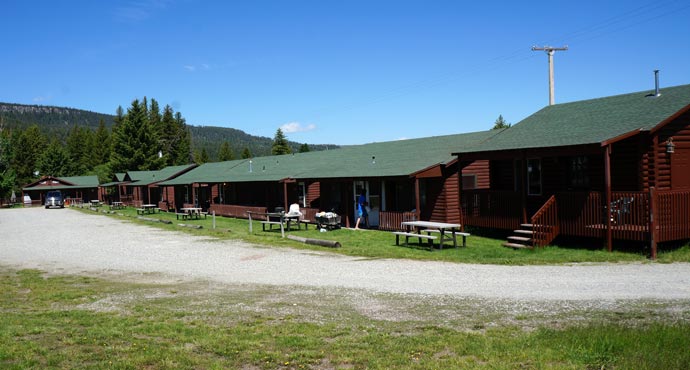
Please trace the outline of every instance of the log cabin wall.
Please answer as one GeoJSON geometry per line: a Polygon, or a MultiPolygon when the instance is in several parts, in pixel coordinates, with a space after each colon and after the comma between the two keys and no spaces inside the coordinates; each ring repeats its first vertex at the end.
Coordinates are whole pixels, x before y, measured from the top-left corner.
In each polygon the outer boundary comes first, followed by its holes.
{"type": "Polygon", "coordinates": [[[467,163],[467,162],[461,164],[460,167],[462,167],[462,175],[474,175],[476,179],[475,184],[475,189],[486,189],[490,188],[490,181],[489,160],[477,160],[472,162],[467,163]]]}
{"type": "Polygon", "coordinates": [[[690,189],[690,143],[690,111],[682,114],[671,122],[656,132],[651,141],[657,145],[652,145],[653,152],[648,154],[648,156],[653,155],[655,164],[656,176],[651,184],[655,184],[657,190],[683,190],[690,189]],[[672,137],[675,148],[675,153],[671,154],[667,153],[666,145],[667,140],[672,137]]]}
{"type": "MultiPolygon", "coordinates": [[[[451,166],[444,169],[443,173],[444,177],[443,193],[445,217],[444,222],[455,223],[461,223],[460,208],[460,198],[461,176],[458,176],[459,163],[456,163],[451,166]]],[[[478,164],[473,163],[467,173],[477,175],[477,184],[480,184],[480,177],[483,185],[488,187],[488,161],[482,161],[478,164]]],[[[464,174],[467,166],[460,172],[464,174]]]]}
{"type": "Polygon", "coordinates": [[[320,209],[321,205],[320,198],[321,197],[320,182],[318,181],[311,182],[306,182],[305,187],[306,185],[306,201],[307,207],[320,209]]]}

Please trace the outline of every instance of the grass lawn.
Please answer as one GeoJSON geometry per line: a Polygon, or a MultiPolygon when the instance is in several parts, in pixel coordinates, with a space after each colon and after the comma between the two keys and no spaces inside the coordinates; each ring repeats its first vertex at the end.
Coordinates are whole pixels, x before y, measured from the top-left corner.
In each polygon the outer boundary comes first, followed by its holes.
{"type": "MultiPolygon", "coordinates": [[[[290,240],[281,238],[279,230],[275,229],[271,232],[263,232],[258,221],[253,221],[253,233],[249,233],[248,220],[220,217],[216,217],[216,229],[212,228],[213,221],[211,215],[206,219],[185,221],[177,220],[175,214],[163,212],[145,217],[173,221],[171,225],[148,221],[137,221],[165,229],[180,230],[194,234],[212,236],[220,238],[233,238],[259,244],[319,250],[327,250],[337,253],[368,258],[402,258],[466,263],[522,265],[535,264],[554,264],[588,262],[648,262],[648,251],[643,251],[638,248],[619,248],[609,253],[599,246],[566,247],[554,246],[532,250],[514,250],[500,245],[506,240],[473,235],[467,238],[467,248],[447,248],[431,251],[424,247],[414,246],[395,246],[395,236],[386,231],[338,229],[326,232],[320,232],[311,224],[308,230],[292,230],[290,234],[308,238],[334,240],[341,243],[342,248],[334,249],[304,244],[290,240]],[[198,230],[178,226],[179,223],[203,226],[198,230]]],[[[657,262],[690,262],[690,247],[686,244],[679,247],[668,248],[660,247],[657,262]]],[[[135,209],[129,207],[108,216],[136,220],[137,215],[135,209]]],[[[94,213],[84,208],[83,212],[94,213]]]]}
{"type": "Polygon", "coordinates": [[[336,291],[296,291],[292,288],[233,286],[209,286],[201,282],[171,285],[114,282],[91,277],[69,276],[47,276],[36,270],[15,271],[0,266],[0,369],[51,368],[136,369],[207,368],[226,369],[439,369],[467,368],[640,369],[690,369],[690,323],[690,309],[687,302],[622,302],[615,310],[548,303],[539,310],[528,307],[524,310],[497,302],[429,299],[336,291]],[[371,312],[372,307],[387,307],[389,314],[371,312]]]}

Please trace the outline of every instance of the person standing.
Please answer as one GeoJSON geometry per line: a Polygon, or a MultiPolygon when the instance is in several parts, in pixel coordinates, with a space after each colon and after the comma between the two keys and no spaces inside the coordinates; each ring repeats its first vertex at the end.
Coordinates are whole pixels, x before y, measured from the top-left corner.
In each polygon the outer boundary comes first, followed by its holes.
{"type": "Polygon", "coordinates": [[[366,200],[366,196],[363,190],[358,198],[357,205],[357,214],[358,216],[355,227],[355,230],[359,229],[360,222],[363,222],[363,226],[366,227],[368,226],[368,213],[366,209],[367,204],[366,200]]]}

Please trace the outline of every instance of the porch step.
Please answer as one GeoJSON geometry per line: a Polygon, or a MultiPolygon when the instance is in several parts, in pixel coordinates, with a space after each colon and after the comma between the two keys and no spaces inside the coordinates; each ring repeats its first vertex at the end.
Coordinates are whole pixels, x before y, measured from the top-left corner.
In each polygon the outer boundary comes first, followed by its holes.
{"type": "Polygon", "coordinates": [[[517,249],[533,249],[533,247],[529,245],[520,244],[507,242],[502,244],[505,248],[506,247],[517,249]]]}
{"type": "Polygon", "coordinates": [[[532,235],[533,235],[533,231],[531,230],[525,230],[520,229],[512,231],[517,234],[532,235]]]}
{"type": "Polygon", "coordinates": [[[518,236],[510,236],[506,239],[508,239],[508,242],[515,241],[525,243],[530,243],[532,239],[530,238],[518,236]]]}

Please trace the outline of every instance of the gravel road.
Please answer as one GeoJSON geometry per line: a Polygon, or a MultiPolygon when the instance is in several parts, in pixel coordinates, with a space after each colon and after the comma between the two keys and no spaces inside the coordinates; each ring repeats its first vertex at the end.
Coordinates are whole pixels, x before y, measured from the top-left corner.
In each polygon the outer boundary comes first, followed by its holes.
{"type": "Polygon", "coordinates": [[[80,213],[74,210],[32,208],[0,210],[0,264],[15,268],[38,268],[49,272],[120,275],[161,276],[182,281],[205,280],[220,283],[359,289],[375,292],[496,299],[537,300],[623,300],[627,299],[690,300],[690,263],[577,264],[560,266],[497,266],[382,259],[376,260],[342,256],[324,252],[296,250],[253,245],[236,241],[221,241],[165,231],[100,215],[80,213]]]}

